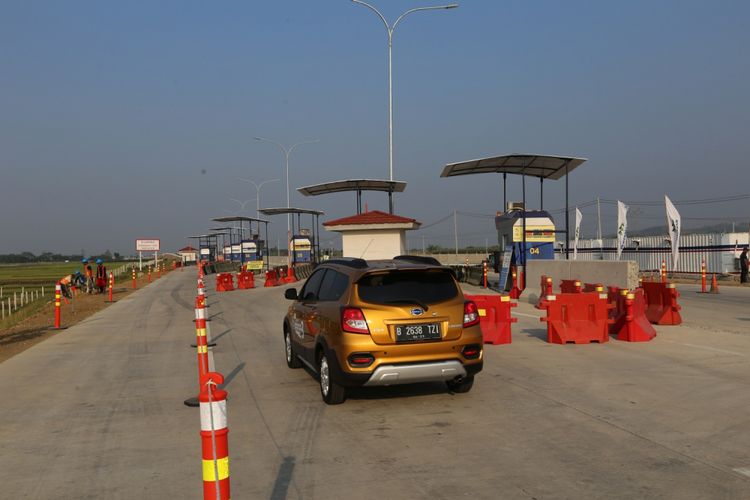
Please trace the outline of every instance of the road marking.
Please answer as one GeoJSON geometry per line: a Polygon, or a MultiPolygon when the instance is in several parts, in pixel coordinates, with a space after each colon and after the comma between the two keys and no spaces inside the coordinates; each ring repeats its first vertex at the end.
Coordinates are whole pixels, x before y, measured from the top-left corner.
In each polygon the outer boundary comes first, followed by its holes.
{"type": "Polygon", "coordinates": [[[528,314],[517,312],[513,312],[512,314],[515,316],[521,316],[533,318],[540,318],[543,316],[537,315],[528,314]]]}
{"type": "Polygon", "coordinates": [[[707,346],[695,345],[694,344],[675,342],[677,341],[666,340],[666,342],[675,343],[681,345],[695,348],[705,350],[728,354],[743,357],[746,355],[737,352],[720,349],[715,348],[707,346]]]}
{"type": "Polygon", "coordinates": [[[746,467],[742,468],[736,468],[732,470],[743,475],[750,477],[750,467],[746,467]]]}

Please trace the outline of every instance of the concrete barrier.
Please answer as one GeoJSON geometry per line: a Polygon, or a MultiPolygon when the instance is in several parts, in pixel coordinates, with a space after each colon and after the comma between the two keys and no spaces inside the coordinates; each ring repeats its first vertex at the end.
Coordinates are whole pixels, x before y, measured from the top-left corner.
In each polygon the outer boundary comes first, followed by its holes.
{"type": "MultiPolygon", "coordinates": [[[[621,288],[634,289],[638,287],[638,264],[634,261],[600,261],[528,260],[527,265],[526,283],[536,283],[540,281],[542,274],[552,278],[555,283],[565,279],[573,279],[591,283],[601,283],[607,286],[614,286],[621,288]]],[[[540,291],[530,288],[524,296],[527,301],[533,304],[537,303],[540,291]]]]}

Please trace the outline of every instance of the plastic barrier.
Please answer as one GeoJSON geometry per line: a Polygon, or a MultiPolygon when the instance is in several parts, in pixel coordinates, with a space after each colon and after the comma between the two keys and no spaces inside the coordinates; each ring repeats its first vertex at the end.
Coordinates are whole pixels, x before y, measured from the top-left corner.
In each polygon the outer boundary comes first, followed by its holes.
{"type": "Polygon", "coordinates": [[[606,294],[594,293],[572,293],[547,296],[543,306],[548,316],[540,318],[540,321],[547,322],[547,342],[561,344],[572,343],[581,344],[593,342],[603,343],[608,341],[608,326],[612,321],[609,317],[609,312],[612,307],[608,302],[606,294]]]}
{"type": "Polygon", "coordinates": [[[588,293],[595,292],[600,293],[604,293],[604,287],[602,284],[594,283],[584,283],[583,286],[583,290],[581,291],[588,293]]]}
{"type": "Polygon", "coordinates": [[[278,286],[278,280],[277,275],[275,270],[270,270],[266,272],[265,279],[264,287],[273,287],[278,286]]]}
{"type": "Polygon", "coordinates": [[[286,283],[293,283],[297,281],[297,279],[295,275],[295,271],[294,267],[289,267],[287,275],[284,281],[286,283]]]}
{"type": "Polygon", "coordinates": [[[561,293],[582,293],[581,284],[581,280],[562,279],[560,285],[560,289],[561,293]]]}
{"type": "Polygon", "coordinates": [[[609,326],[609,332],[614,335],[621,329],[624,322],[625,321],[624,316],[626,313],[625,300],[628,293],[628,289],[622,289],[618,287],[610,286],[608,288],[608,301],[613,307],[610,311],[610,318],[612,322],[609,326]]]}
{"type": "Polygon", "coordinates": [[[618,295],[623,298],[618,301],[618,308],[623,308],[620,312],[619,319],[615,324],[610,326],[610,333],[617,335],[617,339],[621,341],[634,342],[646,342],[652,340],[656,335],[656,331],[647,319],[645,312],[646,308],[645,303],[645,297],[643,289],[638,289],[631,293],[626,289],[622,289],[618,295]]]}
{"type": "Polygon", "coordinates": [[[673,283],[668,283],[649,281],[645,281],[641,284],[645,294],[646,308],[646,316],[651,323],[662,325],[678,325],[682,323],[680,312],[681,308],[677,303],[677,299],[679,295],[673,283]]]}
{"type": "Polygon", "coordinates": [[[480,319],[480,326],[483,336],[484,343],[493,344],[510,344],[512,340],[511,335],[511,324],[517,322],[518,318],[511,317],[511,308],[517,307],[517,303],[511,301],[510,296],[490,295],[465,295],[465,298],[474,302],[477,306],[480,319]]]}
{"type": "Polygon", "coordinates": [[[254,277],[253,272],[240,272],[237,276],[237,289],[251,289],[255,288],[254,277]]]}
{"type": "Polygon", "coordinates": [[[204,500],[230,500],[230,495],[227,410],[226,406],[227,392],[217,388],[224,383],[224,377],[218,372],[207,372],[200,380],[201,388],[198,399],[200,407],[202,462],[203,496],[204,500]]]}
{"type": "Polygon", "coordinates": [[[234,291],[233,275],[230,273],[220,273],[216,275],[216,291],[221,292],[234,291]]]}

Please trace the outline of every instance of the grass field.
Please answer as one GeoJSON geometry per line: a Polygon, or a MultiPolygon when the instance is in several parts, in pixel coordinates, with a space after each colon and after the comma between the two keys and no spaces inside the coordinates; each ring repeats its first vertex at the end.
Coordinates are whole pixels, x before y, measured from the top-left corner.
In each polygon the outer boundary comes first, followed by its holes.
{"type": "MultiPolygon", "coordinates": [[[[83,271],[83,265],[79,262],[58,262],[53,263],[13,264],[6,264],[0,265],[0,285],[7,286],[9,290],[17,286],[19,290],[21,286],[49,286],[53,285],[61,278],[78,270],[83,271]]],[[[125,261],[117,261],[115,262],[105,262],[108,271],[112,270],[129,263],[125,261]]],[[[95,265],[91,266],[95,269],[95,265]]]]}

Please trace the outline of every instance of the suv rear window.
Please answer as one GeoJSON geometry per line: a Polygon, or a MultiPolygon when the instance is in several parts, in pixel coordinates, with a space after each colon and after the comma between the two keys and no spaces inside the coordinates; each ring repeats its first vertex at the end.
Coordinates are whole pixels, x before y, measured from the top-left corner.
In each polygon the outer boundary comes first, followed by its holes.
{"type": "Polygon", "coordinates": [[[407,270],[399,270],[385,273],[368,274],[359,279],[358,284],[359,297],[366,302],[379,304],[406,303],[416,301],[426,304],[438,303],[455,298],[459,294],[451,273],[443,270],[429,270],[425,271],[407,270]]]}

